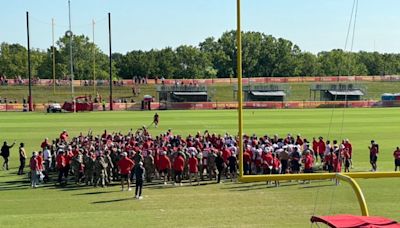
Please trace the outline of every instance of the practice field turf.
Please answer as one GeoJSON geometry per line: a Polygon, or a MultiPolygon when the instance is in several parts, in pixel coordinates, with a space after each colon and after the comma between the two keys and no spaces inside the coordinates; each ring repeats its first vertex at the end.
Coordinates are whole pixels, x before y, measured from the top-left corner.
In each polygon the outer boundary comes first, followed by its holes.
{"type": "MultiPolygon", "coordinates": [[[[263,183],[244,184],[227,182],[218,185],[208,182],[192,187],[185,183],[183,187],[164,186],[156,184],[144,187],[144,197],[142,201],[133,200],[133,192],[121,192],[118,185],[106,188],[78,187],[71,185],[66,188],[58,188],[51,184],[33,190],[29,188],[25,178],[16,175],[18,161],[17,146],[11,150],[11,171],[0,171],[0,227],[180,227],[231,226],[250,227],[310,227],[309,219],[313,214],[322,215],[341,213],[360,214],[358,204],[350,187],[345,182],[336,187],[332,181],[316,181],[306,185],[295,182],[283,182],[278,189],[263,183]]],[[[381,152],[378,162],[378,171],[393,171],[393,149],[400,144],[398,136],[400,125],[400,109],[316,109],[314,110],[245,110],[245,133],[261,135],[278,133],[281,137],[288,133],[299,134],[310,140],[313,136],[334,139],[350,138],[354,148],[354,171],[366,171],[370,169],[368,161],[368,146],[371,139],[375,139],[380,145],[381,152]]],[[[135,129],[151,123],[154,112],[98,112],[94,113],[64,114],[24,113],[0,113],[0,141],[7,140],[10,144],[14,139],[18,142],[24,142],[29,153],[38,148],[45,137],[56,138],[63,129],[69,130],[70,137],[93,128],[94,134],[101,134],[103,130],[127,132],[131,128],[135,129]]],[[[222,134],[226,132],[237,134],[236,111],[226,110],[222,111],[161,111],[159,129],[151,128],[152,135],[164,132],[170,127],[176,134],[186,135],[206,130],[222,134]]],[[[399,179],[378,179],[376,180],[358,180],[364,192],[371,214],[384,216],[400,221],[400,200],[398,196],[400,184],[399,179]]]]}

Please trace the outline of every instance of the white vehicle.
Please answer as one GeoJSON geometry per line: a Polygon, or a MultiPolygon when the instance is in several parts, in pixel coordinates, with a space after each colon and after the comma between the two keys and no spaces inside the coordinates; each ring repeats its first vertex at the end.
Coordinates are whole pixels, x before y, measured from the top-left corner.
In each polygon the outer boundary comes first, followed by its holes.
{"type": "Polygon", "coordinates": [[[58,103],[49,103],[47,109],[47,113],[53,113],[60,112],[61,114],[62,110],[61,105],[58,103]]]}

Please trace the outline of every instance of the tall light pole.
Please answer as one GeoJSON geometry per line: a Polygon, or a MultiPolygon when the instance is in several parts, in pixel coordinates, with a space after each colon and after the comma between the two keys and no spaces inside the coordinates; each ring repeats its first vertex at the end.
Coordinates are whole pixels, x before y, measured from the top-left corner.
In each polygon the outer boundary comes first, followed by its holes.
{"type": "Polygon", "coordinates": [[[70,0],[68,0],[69,21],[69,29],[66,33],[67,36],[69,36],[69,40],[70,58],[70,65],[71,83],[71,91],[72,101],[74,113],[76,112],[76,106],[74,92],[74,79],[73,60],[73,56],[72,47],[73,35],[71,27],[71,13],[70,0]]]}

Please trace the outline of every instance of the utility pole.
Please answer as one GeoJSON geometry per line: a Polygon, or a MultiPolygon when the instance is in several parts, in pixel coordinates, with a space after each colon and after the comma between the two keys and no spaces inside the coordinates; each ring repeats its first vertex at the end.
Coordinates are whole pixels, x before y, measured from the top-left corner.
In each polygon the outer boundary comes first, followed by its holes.
{"type": "Polygon", "coordinates": [[[93,39],[92,37],[93,43],[93,82],[94,96],[96,96],[96,71],[95,67],[96,61],[96,55],[95,38],[95,22],[93,18],[92,23],[92,33],[93,39]]]}
{"type": "Polygon", "coordinates": [[[52,18],[52,58],[53,56],[52,61],[52,66],[53,82],[53,94],[55,94],[56,83],[55,79],[56,81],[55,72],[55,47],[54,30],[54,18],[52,18]]]}
{"type": "Polygon", "coordinates": [[[109,33],[109,75],[110,93],[110,111],[114,110],[113,109],[113,100],[112,89],[113,85],[112,74],[112,54],[111,31],[111,15],[112,14],[108,13],[108,17],[109,33]]]}
{"type": "Polygon", "coordinates": [[[26,16],[27,34],[27,43],[28,61],[28,88],[29,92],[28,99],[29,107],[29,112],[33,111],[32,95],[32,91],[31,74],[31,59],[30,42],[30,37],[29,16],[29,12],[26,12],[26,16]]]}
{"type": "Polygon", "coordinates": [[[74,91],[74,78],[73,59],[72,44],[73,38],[73,34],[71,28],[71,15],[70,0],[68,0],[69,19],[69,31],[67,31],[67,35],[69,35],[69,39],[70,59],[70,65],[71,83],[71,93],[73,106],[74,114],[76,111],[76,105],[74,91]]]}

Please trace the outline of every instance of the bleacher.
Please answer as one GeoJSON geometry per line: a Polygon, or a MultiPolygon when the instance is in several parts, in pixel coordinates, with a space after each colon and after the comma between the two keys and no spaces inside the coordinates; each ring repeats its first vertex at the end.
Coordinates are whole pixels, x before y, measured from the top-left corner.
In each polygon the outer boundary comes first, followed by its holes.
{"type": "Polygon", "coordinates": [[[157,90],[158,96],[160,102],[205,102],[209,101],[209,99],[208,90],[206,86],[186,84],[183,85],[181,84],[177,85],[161,85],[157,86],[157,90]]]}
{"type": "MultiPolygon", "coordinates": [[[[289,89],[287,85],[283,84],[261,84],[256,85],[243,85],[243,89],[244,101],[272,101],[283,102],[288,94],[289,89]]],[[[234,93],[235,99],[237,96],[237,90],[238,92],[237,85],[234,89],[234,93]]]]}
{"type": "Polygon", "coordinates": [[[314,100],[316,100],[316,94],[319,93],[319,100],[322,101],[357,101],[361,100],[366,93],[366,87],[359,84],[312,84],[310,87],[310,101],[312,98],[312,92],[314,100]]]}

